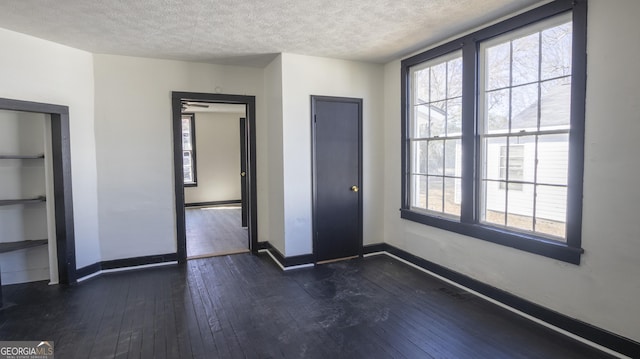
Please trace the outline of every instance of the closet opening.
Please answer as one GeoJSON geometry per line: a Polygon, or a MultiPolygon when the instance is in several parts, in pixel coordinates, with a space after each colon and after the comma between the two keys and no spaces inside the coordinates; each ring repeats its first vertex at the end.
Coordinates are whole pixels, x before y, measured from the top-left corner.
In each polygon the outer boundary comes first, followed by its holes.
{"type": "MultiPolygon", "coordinates": [[[[69,134],[69,109],[65,106],[0,98],[0,226],[3,234],[0,238],[0,284],[4,285],[46,280],[53,284],[71,284],[76,282],[76,266],[71,181],[71,164],[69,134]]],[[[0,290],[0,307],[2,299],[0,290]]]]}

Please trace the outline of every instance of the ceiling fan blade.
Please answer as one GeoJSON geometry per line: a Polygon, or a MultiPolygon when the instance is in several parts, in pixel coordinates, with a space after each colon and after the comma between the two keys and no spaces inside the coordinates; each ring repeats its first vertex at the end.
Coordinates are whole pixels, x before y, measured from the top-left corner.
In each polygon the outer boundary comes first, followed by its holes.
{"type": "Polygon", "coordinates": [[[190,107],[196,107],[205,108],[209,108],[209,106],[208,104],[196,103],[191,103],[186,101],[182,101],[183,105],[190,107]]]}

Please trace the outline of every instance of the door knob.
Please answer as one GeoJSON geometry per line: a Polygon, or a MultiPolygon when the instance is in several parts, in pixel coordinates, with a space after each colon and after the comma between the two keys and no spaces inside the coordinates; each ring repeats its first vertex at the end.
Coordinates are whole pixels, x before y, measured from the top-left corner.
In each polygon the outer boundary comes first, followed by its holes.
{"type": "Polygon", "coordinates": [[[245,177],[246,176],[246,172],[244,171],[242,171],[240,175],[242,176],[240,177],[245,177]]]}
{"type": "Polygon", "coordinates": [[[357,185],[353,185],[351,188],[351,191],[356,192],[360,191],[359,190],[359,187],[357,185]]]}

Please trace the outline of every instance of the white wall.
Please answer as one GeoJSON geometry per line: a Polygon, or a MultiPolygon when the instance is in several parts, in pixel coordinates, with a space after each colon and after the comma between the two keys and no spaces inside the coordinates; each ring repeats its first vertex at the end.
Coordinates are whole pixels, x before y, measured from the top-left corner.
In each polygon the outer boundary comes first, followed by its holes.
{"type": "Polygon", "coordinates": [[[93,57],[90,53],[18,33],[0,29],[0,47],[4,49],[0,61],[0,97],[69,106],[70,115],[70,133],[74,221],[75,225],[76,260],[78,268],[100,261],[98,224],[94,124],[94,92],[93,57]]]}
{"type": "MultiPolygon", "coordinates": [[[[109,55],[95,55],[96,138],[98,173],[98,188],[101,254],[105,260],[176,252],[176,239],[171,98],[171,91],[202,92],[213,93],[218,86],[222,93],[256,96],[257,123],[264,120],[263,70],[259,69],[109,55]]],[[[259,166],[267,161],[262,148],[266,143],[263,125],[258,125],[257,136],[257,161],[259,166]]],[[[266,211],[260,211],[262,198],[258,196],[259,207],[258,230],[265,221],[266,211]]],[[[258,181],[258,191],[264,190],[260,170],[257,175],[258,181]]]]}
{"type": "Polygon", "coordinates": [[[363,98],[363,181],[361,185],[363,197],[364,244],[383,242],[382,199],[381,195],[383,188],[383,162],[384,148],[382,127],[383,93],[383,67],[378,65],[284,53],[281,57],[282,64],[283,138],[284,185],[285,255],[290,256],[312,253],[311,219],[311,122],[310,95],[316,95],[363,98]]]}
{"type": "MultiPolygon", "coordinates": [[[[267,126],[262,127],[267,134],[266,149],[268,163],[258,163],[258,173],[266,175],[267,183],[266,190],[258,190],[260,200],[267,196],[268,207],[259,207],[258,210],[268,214],[268,231],[266,236],[262,236],[258,239],[267,241],[281,253],[285,253],[284,220],[284,188],[283,165],[283,129],[282,59],[282,55],[278,55],[265,69],[265,85],[264,90],[266,99],[267,121],[261,122],[267,126]],[[260,165],[264,166],[262,172],[260,165]]],[[[262,130],[259,123],[257,123],[258,131],[262,130]]]]}
{"type": "Polygon", "coordinates": [[[637,178],[640,174],[640,143],[637,139],[640,132],[640,103],[637,99],[640,88],[640,72],[636,69],[640,60],[640,29],[636,17],[640,10],[640,2],[632,0],[616,1],[615,5],[603,0],[591,0],[589,4],[588,27],[588,76],[586,106],[586,135],[582,243],[585,253],[579,266],[566,263],[480,240],[459,235],[400,219],[398,209],[400,202],[400,64],[397,60],[385,66],[385,191],[385,239],[389,243],[431,261],[566,315],[635,340],[640,340],[640,315],[637,309],[637,300],[640,296],[640,269],[638,237],[640,230],[640,192],[637,188],[637,178]]]}
{"type": "Polygon", "coordinates": [[[196,203],[216,201],[241,200],[240,155],[240,131],[239,118],[245,117],[245,113],[224,113],[200,112],[195,114],[196,154],[196,164],[197,186],[193,187],[185,187],[185,203],[196,203]]]}

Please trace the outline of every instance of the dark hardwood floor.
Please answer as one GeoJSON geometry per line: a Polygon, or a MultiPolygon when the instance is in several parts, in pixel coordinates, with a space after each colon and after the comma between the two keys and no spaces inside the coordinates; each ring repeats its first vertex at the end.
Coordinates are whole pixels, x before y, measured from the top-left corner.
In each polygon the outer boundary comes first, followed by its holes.
{"type": "Polygon", "coordinates": [[[186,264],[107,274],[71,287],[49,286],[42,282],[4,286],[5,300],[16,304],[0,311],[0,340],[54,340],[56,358],[543,358],[602,358],[606,355],[519,317],[505,310],[459,290],[386,256],[378,256],[335,263],[289,272],[281,272],[266,255],[238,255],[192,260],[186,264]]]}
{"type": "Polygon", "coordinates": [[[187,257],[197,257],[226,254],[242,252],[248,252],[248,234],[247,229],[241,226],[241,206],[226,205],[225,206],[185,208],[185,212],[187,243],[187,257]]]}

